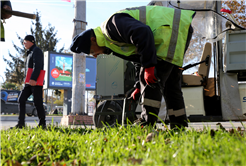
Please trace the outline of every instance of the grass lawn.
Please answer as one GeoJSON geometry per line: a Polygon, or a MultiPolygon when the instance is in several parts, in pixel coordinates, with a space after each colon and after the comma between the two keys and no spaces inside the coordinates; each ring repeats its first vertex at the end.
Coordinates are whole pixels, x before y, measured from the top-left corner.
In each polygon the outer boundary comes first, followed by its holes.
{"type": "Polygon", "coordinates": [[[152,128],[130,127],[122,127],[98,129],[82,128],[59,128],[55,126],[50,126],[45,130],[34,128],[3,130],[1,132],[1,161],[2,165],[18,164],[25,165],[67,165],[77,165],[86,166],[103,165],[107,166],[112,165],[145,165],[149,166],[164,165],[207,165],[211,166],[226,165],[246,165],[246,138],[245,131],[241,129],[226,131],[222,129],[216,130],[205,128],[201,132],[194,129],[182,131],[156,130],[152,128]]]}

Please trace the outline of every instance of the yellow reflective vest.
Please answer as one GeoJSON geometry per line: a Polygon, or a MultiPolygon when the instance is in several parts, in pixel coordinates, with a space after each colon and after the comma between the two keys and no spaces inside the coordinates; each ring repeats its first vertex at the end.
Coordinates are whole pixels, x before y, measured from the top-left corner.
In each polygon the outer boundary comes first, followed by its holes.
{"type": "MultiPolygon", "coordinates": [[[[156,51],[157,57],[178,66],[183,66],[183,59],[189,28],[192,21],[192,17],[195,12],[190,10],[183,10],[170,8],[159,6],[143,6],[137,7],[129,8],[122,10],[116,13],[126,13],[145,24],[149,26],[153,33],[154,37],[156,51]]],[[[94,31],[96,36],[97,44],[102,47],[104,46],[109,48],[113,51],[117,53],[125,56],[129,56],[137,53],[136,48],[133,44],[120,43],[111,39],[107,32],[106,26],[109,18],[99,27],[95,28],[94,31]]]]}

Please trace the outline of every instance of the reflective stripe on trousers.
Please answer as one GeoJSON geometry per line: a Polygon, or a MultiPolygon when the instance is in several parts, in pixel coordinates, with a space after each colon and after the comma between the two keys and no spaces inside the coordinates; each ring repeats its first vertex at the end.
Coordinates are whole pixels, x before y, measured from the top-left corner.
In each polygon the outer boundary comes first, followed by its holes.
{"type": "Polygon", "coordinates": [[[169,109],[168,110],[168,115],[170,116],[175,115],[173,116],[177,117],[181,116],[186,115],[185,109],[184,108],[182,109],[177,110],[169,109]]]}

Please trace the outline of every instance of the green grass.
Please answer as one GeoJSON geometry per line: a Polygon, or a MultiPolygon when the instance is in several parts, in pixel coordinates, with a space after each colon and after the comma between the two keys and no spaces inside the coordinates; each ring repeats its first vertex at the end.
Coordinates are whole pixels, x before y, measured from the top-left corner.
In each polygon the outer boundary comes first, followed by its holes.
{"type": "Polygon", "coordinates": [[[213,166],[224,165],[246,165],[246,138],[245,131],[230,130],[229,132],[221,129],[215,131],[205,127],[201,132],[194,129],[184,131],[156,130],[152,128],[130,127],[122,127],[98,129],[84,128],[59,128],[55,126],[49,126],[47,130],[35,128],[4,130],[1,131],[1,165],[8,165],[15,162],[24,165],[67,165],[79,165],[83,166],[106,165],[145,165],[149,166],[156,165],[209,165],[213,166]],[[151,140],[145,139],[150,132],[156,136],[151,140]]]}

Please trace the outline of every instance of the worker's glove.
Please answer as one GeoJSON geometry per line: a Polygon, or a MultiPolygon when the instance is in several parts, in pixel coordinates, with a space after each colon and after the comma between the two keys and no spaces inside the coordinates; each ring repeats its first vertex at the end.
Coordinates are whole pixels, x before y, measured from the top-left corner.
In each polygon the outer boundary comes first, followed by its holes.
{"type": "Polygon", "coordinates": [[[131,96],[135,101],[137,97],[136,96],[140,93],[140,89],[137,88],[132,92],[131,96]]]}
{"type": "Polygon", "coordinates": [[[156,79],[154,71],[155,71],[155,67],[148,67],[150,68],[145,68],[144,77],[145,80],[148,85],[153,84],[151,83],[156,83],[157,79],[156,79]]]}

